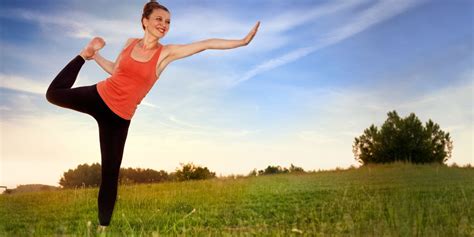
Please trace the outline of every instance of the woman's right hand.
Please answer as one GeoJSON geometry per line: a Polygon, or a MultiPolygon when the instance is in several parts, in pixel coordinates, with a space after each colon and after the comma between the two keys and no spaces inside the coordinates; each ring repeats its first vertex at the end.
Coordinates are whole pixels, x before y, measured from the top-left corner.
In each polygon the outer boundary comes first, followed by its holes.
{"type": "Polygon", "coordinates": [[[244,45],[248,45],[252,40],[256,34],[258,30],[259,24],[260,26],[260,21],[257,22],[257,23],[248,34],[243,40],[244,45]]]}

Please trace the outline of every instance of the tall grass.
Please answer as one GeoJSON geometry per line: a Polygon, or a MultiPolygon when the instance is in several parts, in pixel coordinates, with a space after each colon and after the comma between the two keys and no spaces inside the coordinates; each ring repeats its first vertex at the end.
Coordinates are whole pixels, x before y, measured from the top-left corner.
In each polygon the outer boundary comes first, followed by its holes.
{"type": "MultiPolygon", "coordinates": [[[[176,235],[201,236],[249,236],[256,235],[279,236],[317,236],[321,235],[388,236],[474,236],[474,168],[453,168],[437,165],[416,165],[397,163],[396,164],[366,166],[356,169],[320,172],[305,174],[288,174],[232,179],[220,179],[147,185],[121,186],[111,226],[106,230],[106,235],[143,236],[176,235]]],[[[0,195],[0,235],[53,235],[60,234],[86,236],[94,236],[97,223],[97,188],[4,195],[0,195]]]]}

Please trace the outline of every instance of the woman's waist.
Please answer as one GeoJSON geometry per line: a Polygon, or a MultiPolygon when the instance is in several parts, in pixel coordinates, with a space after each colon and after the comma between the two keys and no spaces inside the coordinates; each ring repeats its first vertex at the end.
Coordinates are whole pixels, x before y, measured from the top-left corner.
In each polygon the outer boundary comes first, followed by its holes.
{"type": "Polygon", "coordinates": [[[104,92],[105,96],[114,98],[114,99],[119,101],[123,100],[128,101],[132,100],[133,101],[138,101],[142,99],[147,93],[151,87],[142,85],[142,86],[131,84],[125,84],[115,82],[117,81],[107,80],[102,81],[104,82],[99,83],[98,87],[104,92]]]}

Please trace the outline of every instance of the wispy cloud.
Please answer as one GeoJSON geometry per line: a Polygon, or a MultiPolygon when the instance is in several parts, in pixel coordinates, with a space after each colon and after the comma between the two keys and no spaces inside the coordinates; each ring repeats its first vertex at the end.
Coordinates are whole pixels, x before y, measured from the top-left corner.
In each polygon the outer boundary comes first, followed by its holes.
{"type": "Polygon", "coordinates": [[[52,26],[56,27],[60,27],[66,35],[73,37],[82,38],[86,38],[90,37],[93,33],[91,29],[84,24],[78,21],[72,20],[74,18],[69,18],[64,16],[56,15],[43,14],[35,11],[23,9],[2,9],[0,12],[0,16],[8,18],[15,18],[28,21],[34,22],[36,23],[45,30],[47,30],[52,26]]]}
{"type": "Polygon", "coordinates": [[[58,38],[52,36],[55,35],[59,32],[68,37],[82,39],[89,39],[94,36],[99,35],[103,37],[109,42],[117,43],[118,42],[125,42],[126,38],[139,34],[142,32],[139,24],[130,20],[121,20],[115,19],[113,20],[82,12],[78,12],[73,10],[67,10],[60,13],[47,13],[26,9],[2,9],[0,12],[1,17],[19,19],[29,21],[38,24],[43,31],[45,36],[51,35],[50,39],[54,40],[58,38]]]}
{"type": "MultiPolygon", "coordinates": [[[[319,18],[348,9],[368,0],[347,0],[343,1],[332,1],[327,4],[313,6],[311,9],[286,9],[276,16],[272,15],[262,20],[257,12],[255,21],[242,20],[239,16],[226,11],[222,12],[207,8],[195,7],[190,7],[176,15],[170,33],[171,38],[187,42],[195,40],[210,38],[241,38],[246,35],[251,28],[258,20],[262,21],[262,26],[259,30],[258,35],[252,43],[252,51],[257,52],[263,52],[275,49],[285,45],[290,42],[293,36],[288,35],[287,32],[295,27],[305,24],[319,18]],[[220,24],[209,24],[209,19],[219,23],[220,24]],[[193,21],[193,25],[188,23],[193,21]],[[195,27],[197,26],[206,26],[204,27],[195,27]],[[197,12],[201,14],[194,14],[197,12]]],[[[214,53],[219,54],[219,52],[214,53]]]]}
{"type": "Polygon", "coordinates": [[[145,100],[142,100],[140,104],[141,105],[142,105],[153,108],[159,108],[158,106],[145,100]]]}
{"type": "Polygon", "coordinates": [[[274,33],[280,33],[285,32],[294,28],[313,21],[319,18],[337,13],[346,10],[350,9],[360,4],[369,1],[367,0],[339,0],[335,1],[331,1],[326,4],[322,5],[317,5],[309,9],[308,8],[302,9],[288,9],[284,11],[280,14],[267,20],[263,30],[267,32],[274,33]]]}
{"type": "Polygon", "coordinates": [[[325,37],[319,39],[314,45],[300,48],[289,52],[281,56],[270,59],[256,66],[234,82],[233,86],[250,79],[259,74],[297,60],[320,49],[339,42],[363,31],[377,24],[389,19],[414,7],[424,2],[423,0],[404,0],[400,1],[396,0],[386,0],[378,2],[355,17],[349,20],[349,23],[328,33],[325,37]]]}
{"type": "Polygon", "coordinates": [[[8,89],[11,89],[30,93],[41,94],[45,94],[48,86],[47,84],[43,83],[33,80],[20,76],[16,75],[12,75],[0,74],[0,87],[8,89]]]}
{"type": "MultiPolygon", "coordinates": [[[[0,88],[4,88],[18,91],[36,94],[41,96],[46,94],[47,89],[54,78],[43,79],[27,77],[21,75],[9,74],[0,73],[0,88]]],[[[78,75],[76,82],[73,88],[83,85],[83,84],[88,85],[94,83],[87,75],[78,75]]]]}

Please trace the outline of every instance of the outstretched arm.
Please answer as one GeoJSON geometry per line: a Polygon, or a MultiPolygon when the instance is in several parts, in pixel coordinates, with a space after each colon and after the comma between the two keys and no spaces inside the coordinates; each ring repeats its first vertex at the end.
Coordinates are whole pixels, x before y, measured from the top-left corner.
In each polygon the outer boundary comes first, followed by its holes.
{"type": "Polygon", "coordinates": [[[182,45],[168,45],[170,52],[168,57],[170,62],[179,59],[190,56],[197,53],[201,52],[207,49],[230,49],[234,48],[248,45],[251,41],[255,35],[258,29],[260,22],[257,23],[245,38],[237,40],[217,39],[209,39],[188,44],[182,45]]]}

